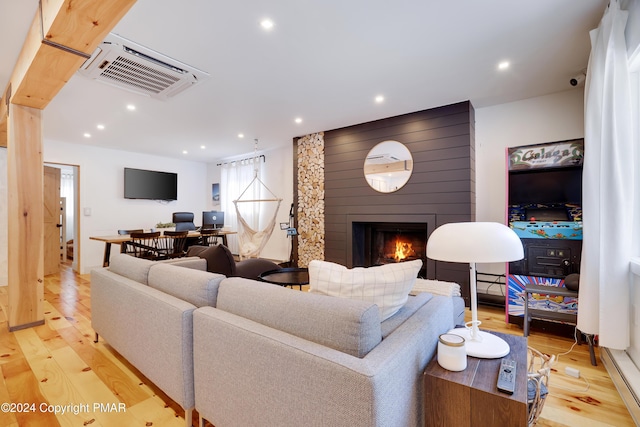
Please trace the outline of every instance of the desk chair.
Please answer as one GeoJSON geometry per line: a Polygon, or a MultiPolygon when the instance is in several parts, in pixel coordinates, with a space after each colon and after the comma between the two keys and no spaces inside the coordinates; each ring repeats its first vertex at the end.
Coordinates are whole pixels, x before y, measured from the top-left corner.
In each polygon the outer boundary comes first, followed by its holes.
{"type": "Polygon", "coordinates": [[[127,253],[133,256],[146,259],[157,260],[162,258],[162,249],[159,245],[159,240],[160,232],[134,232],[130,233],[131,241],[127,243],[127,253]]]}
{"type": "Polygon", "coordinates": [[[172,215],[172,221],[175,225],[175,231],[192,231],[197,229],[194,223],[194,214],[191,212],[174,212],[172,215]]]}

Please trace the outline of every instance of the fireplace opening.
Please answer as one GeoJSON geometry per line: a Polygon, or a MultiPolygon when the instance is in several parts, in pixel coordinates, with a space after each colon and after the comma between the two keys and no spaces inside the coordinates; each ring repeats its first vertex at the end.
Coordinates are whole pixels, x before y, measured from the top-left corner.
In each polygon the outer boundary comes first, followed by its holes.
{"type": "Polygon", "coordinates": [[[375,222],[354,222],[352,246],[353,254],[353,266],[367,267],[420,259],[424,262],[418,277],[426,278],[426,268],[427,264],[426,253],[426,246],[428,235],[427,223],[397,223],[375,222]]]}

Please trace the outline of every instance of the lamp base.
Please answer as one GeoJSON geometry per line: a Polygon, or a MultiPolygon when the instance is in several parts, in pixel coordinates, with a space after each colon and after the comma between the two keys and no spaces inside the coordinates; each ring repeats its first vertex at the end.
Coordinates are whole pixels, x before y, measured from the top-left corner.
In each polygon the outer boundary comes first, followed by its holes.
{"type": "Polygon", "coordinates": [[[449,331],[448,333],[457,335],[463,337],[465,340],[465,347],[467,355],[478,358],[500,358],[509,354],[510,350],[508,343],[501,338],[490,333],[478,331],[482,341],[475,341],[471,339],[471,330],[467,328],[456,328],[449,331]]]}

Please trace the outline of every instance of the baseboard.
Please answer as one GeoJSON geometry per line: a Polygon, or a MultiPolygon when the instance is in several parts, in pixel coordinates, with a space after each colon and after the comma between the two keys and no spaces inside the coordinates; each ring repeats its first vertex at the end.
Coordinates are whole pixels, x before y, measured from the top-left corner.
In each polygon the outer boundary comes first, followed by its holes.
{"type": "Polygon", "coordinates": [[[46,324],[44,319],[32,322],[15,326],[9,326],[8,330],[10,331],[8,332],[14,332],[20,330],[38,326],[46,324]]]}
{"type": "Polygon", "coordinates": [[[600,347],[600,357],[612,380],[629,411],[636,425],[639,426],[640,416],[640,371],[629,357],[625,351],[616,350],[600,347]]]}

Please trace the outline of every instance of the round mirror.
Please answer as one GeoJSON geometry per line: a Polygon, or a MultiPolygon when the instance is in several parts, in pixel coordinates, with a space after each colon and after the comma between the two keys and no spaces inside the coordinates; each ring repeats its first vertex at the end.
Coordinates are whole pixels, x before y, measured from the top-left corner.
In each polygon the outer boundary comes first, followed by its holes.
{"type": "Polygon", "coordinates": [[[367,155],[364,164],[364,175],[370,187],[379,192],[386,193],[390,193],[398,190],[404,186],[410,178],[413,167],[413,160],[410,152],[405,145],[397,141],[390,140],[381,142],[371,149],[367,155]]]}

